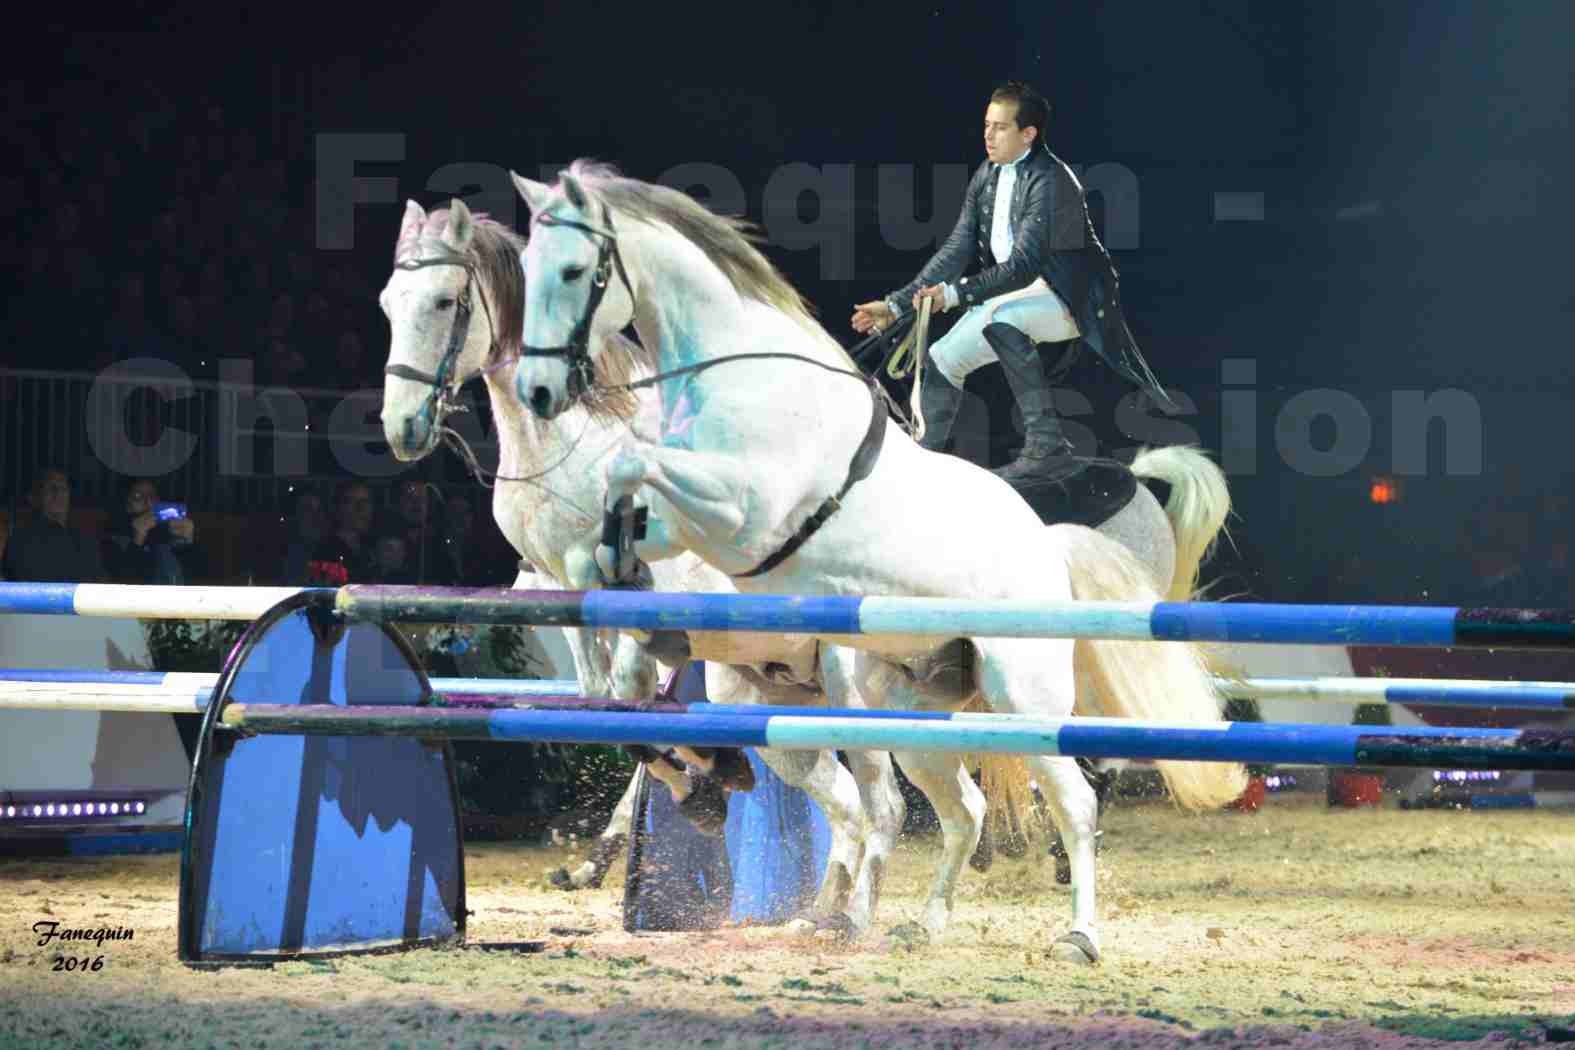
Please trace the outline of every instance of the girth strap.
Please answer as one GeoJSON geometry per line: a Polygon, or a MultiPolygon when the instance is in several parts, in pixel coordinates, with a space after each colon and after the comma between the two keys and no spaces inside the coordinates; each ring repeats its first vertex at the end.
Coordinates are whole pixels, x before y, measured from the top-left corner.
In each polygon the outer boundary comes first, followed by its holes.
{"type": "Polygon", "coordinates": [[[872,407],[871,422],[864,438],[852,457],[846,480],[836,494],[826,499],[786,542],[783,546],[754,569],[737,575],[733,578],[750,578],[769,572],[788,558],[813,536],[841,506],[841,501],[855,484],[871,474],[883,447],[887,418],[887,413],[875,378],[869,377],[867,381],[871,387],[872,407]]]}

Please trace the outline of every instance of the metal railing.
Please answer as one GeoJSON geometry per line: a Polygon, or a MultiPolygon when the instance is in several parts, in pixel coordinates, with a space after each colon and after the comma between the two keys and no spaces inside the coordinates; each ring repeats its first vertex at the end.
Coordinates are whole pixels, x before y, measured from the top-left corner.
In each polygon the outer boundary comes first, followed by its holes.
{"type": "MultiPolygon", "coordinates": [[[[36,473],[49,465],[65,470],[71,478],[74,504],[108,508],[118,505],[127,478],[155,478],[161,497],[209,510],[240,512],[280,510],[292,488],[359,478],[375,483],[412,475],[441,486],[473,483],[459,458],[444,450],[417,464],[398,463],[382,441],[378,419],[382,389],[260,388],[252,384],[183,378],[171,367],[138,375],[124,365],[101,373],[0,369],[0,462],[13,517],[36,473]]],[[[450,423],[466,437],[484,467],[495,470],[498,454],[486,398],[476,390],[470,412],[453,417],[450,423]]]]}

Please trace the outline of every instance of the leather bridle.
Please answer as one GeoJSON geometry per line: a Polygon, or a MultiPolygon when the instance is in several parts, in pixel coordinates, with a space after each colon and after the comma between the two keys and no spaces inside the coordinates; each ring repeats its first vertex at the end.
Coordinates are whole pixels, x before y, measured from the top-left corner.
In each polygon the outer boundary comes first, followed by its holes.
{"type": "Polygon", "coordinates": [[[533,220],[533,224],[568,227],[579,230],[598,243],[597,264],[591,276],[591,289],[583,312],[564,344],[550,347],[539,347],[522,343],[520,357],[560,357],[565,360],[570,372],[566,388],[571,401],[578,400],[594,386],[594,366],[589,349],[590,325],[605,293],[614,267],[633,302],[634,294],[619,252],[610,210],[603,204],[603,229],[573,220],[557,218],[546,212],[539,213],[533,220]]]}
{"type": "MultiPolygon", "coordinates": [[[[476,267],[473,260],[458,253],[445,253],[440,255],[402,260],[396,263],[396,268],[411,271],[433,266],[458,266],[466,271],[465,281],[456,303],[454,319],[446,347],[434,375],[402,363],[389,365],[383,369],[386,375],[422,383],[433,388],[420,409],[430,434],[435,435],[445,416],[461,407],[457,401],[459,391],[466,384],[507,362],[486,366],[456,379],[453,373],[467,340],[472,311],[472,290],[476,280],[476,267]]],[[[485,296],[480,299],[490,329],[488,359],[496,353],[496,330],[485,296]]]]}

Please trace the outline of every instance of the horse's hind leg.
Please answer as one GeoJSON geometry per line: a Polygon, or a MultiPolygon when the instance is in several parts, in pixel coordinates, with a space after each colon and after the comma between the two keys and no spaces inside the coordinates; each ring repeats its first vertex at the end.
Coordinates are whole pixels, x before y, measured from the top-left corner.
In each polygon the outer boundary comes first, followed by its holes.
{"type": "Polygon", "coordinates": [[[838,929],[850,938],[859,936],[864,930],[848,912],[849,898],[862,863],[867,831],[860,793],[852,775],[838,760],[835,752],[827,750],[815,752],[761,749],[756,752],[788,785],[804,790],[825,815],[831,831],[831,845],[825,870],[815,898],[807,914],[793,918],[793,925],[803,932],[818,929],[838,929]]]}
{"type": "Polygon", "coordinates": [[[892,756],[886,751],[846,751],[845,755],[858,788],[866,821],[866,836],[863,856],[847,905],[847,913],[856,931],[868,929],[873,922],[885,871],[904,826],[906,807],[896,780],[892,756]]]}
{"type": "Polygon", "coordinates": [[[572,871],[560,867],[549,873],[548,878],[551,884],[566,891],[600,887],[607,873],[627,842],[627,837],[632,825],[634,805],[638,786],[638,769],[616,807],[607,826],[594,843],[589,858],[572,871]]]}
{"type": "MultiPolygon", "coordinates": [[[[891,755],[885,751],[846,750],[844,754],[859,791],[866,827],[863,857],[847,906],[847,914],[856,930],[866,930],[873,923],[886,866],[904,827],[906,807],[897,782],[891,755]]],[[[820,676],[828,703],[834,707],[864,708],[869,705],[857,688],[854,676],[854,651],[836,646],[822,646],[820,650],[820,676]]]]}
{"type": "MultiPolygon", "coordinates": [[[[854,937],[864,929],[847,915],[848,897],[861,866],[868,829],[859,787],[850,771],[839,762],[834,751],[804,752],[762,748],[755,753],[790,786],[804,790],[824,814],[831,831],[831,846],[826,869],[809,915],[802,920],[813,928],[829,925],[840,927],[854,937]]],[[[770,683],[751,671],[729,665],[707,664],[707,691],[714,702],[751,704],[770,703],[790,705],[804,703],[803,689],[770,683]]]]}
{"type": "MultiPolygon", "coordinates": [[[[953,909],[955,889],[963,867],[979,842],[986,810],[985,796],[969,774],[959,754],[927,751],[901,751],[891,754],[911,782],[926,796],[935,812],[942,831],[942,855],[936,866],[924,907],[922,925],[904,924],[892,932],[901,938],[935,939],[945,930],[953,909]]],[[[942,673],[930,685],[920,685],[902,669],[862,651],[855,658],[857,690],[871,708],[907,710],[961,707],[966,690],[959,691],[956,673],[942,673]]]]}
{"type": "MultiPolygon", "coordinates": [[[[1072,926],[1051,945],[1051,956],[1064,961],[1091,963],[1099,959],[1095,898],[1095,836],[1098,808],[1096,794],[1073,757],[1057,756],[1024,756],[1042,790],[1064,844],[1070,869],[1073,904],[1072,926]]],[[[1067,718],[1072,712],[1074,696],[1071,639],[975,639],[979,662],[978,683],[986,703],[995,712],[1067,718]]]]}
{"type": "Polygon", "coordinates": [[[903,751],[892,754],[908,778],[930,801],[942,829],[942,855],[935,869],[924,907],[921,928],[906,923],[892,932],[900,936],[936,939],[944,932],[953,911],[955,890],[963,868],[976,846],[983,826],[986,809],[985,797],[969,775],[959,755],[927,751],[903,751]]]}

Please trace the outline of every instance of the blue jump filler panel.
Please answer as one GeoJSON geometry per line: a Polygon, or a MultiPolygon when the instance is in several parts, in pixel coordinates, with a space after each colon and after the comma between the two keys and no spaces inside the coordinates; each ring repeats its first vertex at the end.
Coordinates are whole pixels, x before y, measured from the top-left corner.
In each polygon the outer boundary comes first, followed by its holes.
{"type": "Polygon", "coordinates": [[[450,746],[406,737],[248,736],[214,729],[226,701],[305,705],[416,705],[429,694],[429,684],[403,640],[382,625],[340,623],[328,613],[331,596],[305,594],[289,599],[252,625],[221,674],[205,717],[188,800],[187,837],[182,861],[179,954],[186,964],[258,962],[415,946],[463,939],[464,893],[460,816],[450,746]]]}

